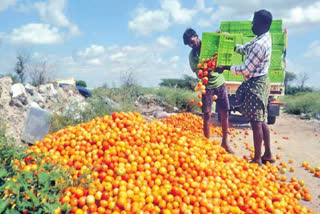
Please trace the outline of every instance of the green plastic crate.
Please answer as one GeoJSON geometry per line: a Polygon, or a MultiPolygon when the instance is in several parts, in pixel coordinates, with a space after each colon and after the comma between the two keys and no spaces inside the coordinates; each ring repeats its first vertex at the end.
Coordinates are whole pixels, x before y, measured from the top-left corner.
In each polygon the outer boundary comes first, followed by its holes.
{"type": "Polygon", "coordinates": [[[229,71],[225,71],[224,70],[223,75],[226,81],[229,81],[229,76],[231,72],[229,71]]]}
{"type": "Polygon", "coordinates": [[[240,27],[242,31],[251,31],[252,27],[252,21],[241,21],[240,23],[240,27]]]}
{"type": "Polygon", "coordinates": [[[276,50],[272,51],[271,55],[271,59],[270,66],[269,70],[282,70],[282,51],[281,51],[276,50]]]}
{"type": "Polygon", "coordinates": [[[249,42],[255,38],[254,36],[243,36],[242,39],[242,44],[245,44],[249,42]]]}
{"type": "Polygon", "coordinates": [[[283,29],[282,31],[282,20],[273,20],[271,26],[270,25],[270,30],[268,30],[272,33],[282,33],[283,29]]]}
{"type": "Polygon", "coordinates": [[[277,82],[283,82],[285,78],[285,72],[282,70],[269,70],[269,78],[270,82],[274,83],[277,82]]]}
{"type": "Polygon", "coordinates": [[[285,34],[283,33],[271,33],[272,43],[274,45],[284,45],[285,43],[285,34]]]}
{"type": "Polygon", "coordinates": [[[253,30],[244,30],[240,32],[243,36],[248,36],[255,37],[255,34],[251,31],[253,30]]]}
{"type": "Polygon", "coordinates": [[[215,54],[214,53],[218,52],[220,37],[221,34],[220,33],[216,33],[204,32],[202,35],[201,49],[200,54],[200,61],[202,61],[202,59],[211,57],[215,54]]]}
{"type": "Polygon", "coordinates": [[[230,23],[225,21],[222,21],[220,24],[220,31],[223,32],[229,32],[230,30],[230,23]]]}
{"type": "Polygon", "coordinates": [[[272,45],[272,50],[274,51],[275,50],[283,52],[285,50],[285,46],[283,45],[272,45]]]}
{"type": "Polygon", "coordinates": [[[234,53],[231,59],[231,64],[234,65],[234,64],[237,65],[241,65],[243,62],[243,55],[242,55],[238,53],[234,53]]]}
{"type": "Polygon", "coordinates": [[[236,40],[237,35],[227,34],[220,34],[220,39],[219,43],[218,54],[217,65],[232,65],[232,57],[234,53],[234,47],[236,43],[237,38],[236,40]]]}
{"type": "Polygon", "coordinates": [[[241,30],[241,22],[239,21],[230,21],[230,30],[236,31],[241,30]]]}

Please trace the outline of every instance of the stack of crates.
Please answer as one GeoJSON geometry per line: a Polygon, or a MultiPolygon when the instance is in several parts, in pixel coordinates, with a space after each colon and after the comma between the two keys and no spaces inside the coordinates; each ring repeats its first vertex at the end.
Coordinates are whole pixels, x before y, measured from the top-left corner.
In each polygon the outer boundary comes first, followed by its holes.
{"type": "MultiPolygon", "coordinates": [[[[271,82],[283,82],[284,80],[285,74],[282,63],[283,59],[283,52],[285,51],[286,43],[286,38],[283,32],[282,27],[282,20],[273,20],[272,24],[269,31],[271,35],[272,41],[272,50],[270,66],[269,71],[269,77],[271,82]]],[[[236,44],[245,44],[249,42],[255,38],[255,36],[252,31],[252,21],[223,21],[220,25],[220,30],[223,32],[228,32],[231,34],[236,34],[240,36],[236,40],[236,44]]],[[[232,56],[231,65],[235,64],[240,66],[245,58],[246,57],[236,53],[232,56]]],[[[229,71],[226,80],[231,81],[242,81],[243,79],[242,75],[232,75],[229,71]]]]}

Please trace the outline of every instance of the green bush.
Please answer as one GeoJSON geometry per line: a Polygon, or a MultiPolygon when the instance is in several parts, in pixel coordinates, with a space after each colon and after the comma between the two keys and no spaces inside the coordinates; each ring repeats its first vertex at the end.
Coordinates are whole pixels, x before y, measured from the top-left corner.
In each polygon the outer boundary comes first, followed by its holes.
{"type": "Polygon", "coordinates": [[[305,92],[313,92],[314,90],[313,88],[309,87],[304,87],[304,88],[293,86],[295,87],[288,85],[285,90],[285,94],[288,95],[294,95],[298,93],[305,92]]]}
{"type": "Polygon", "coordinates": [[[77,80],[76,82],[76,86],[78,86],[86,88],[87,86],[86,82],[83,80],[77,80]]]}
{"type": "Polygon", "coordinates": [[[301,93],[298,93],[294,95],[291,95],[285,96],[281,99],[285,104],[284,108],[285,112],[292,114],[296,114],[298,115],[303,113],[306,114],[310,114],[313,116],[320,113],[320,92],[305,92],[301,93]]]}
{"type": "Polygon", "coordinates": [[[30,153],[26,153],[26,147],[15,143],[15,142],[5,136],[5,126],[0,122],[0,199],[0,213],[10,214],[29,213],[54,213],[55,210],[60,209],[62,213],[68,213],[70,209],[67,205],[68,204],[62,205],[59,200],[62,195],[63,189],[72,184],[70,173],[56,165],[48,163],[44,163],[40,164],[43,157],[30,153]]]}

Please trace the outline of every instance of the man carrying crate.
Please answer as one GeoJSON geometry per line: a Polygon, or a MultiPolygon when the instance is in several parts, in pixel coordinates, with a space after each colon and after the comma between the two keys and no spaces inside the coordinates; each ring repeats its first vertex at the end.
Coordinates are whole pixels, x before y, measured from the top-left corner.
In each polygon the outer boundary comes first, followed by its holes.
{"type": "Polygon", "coordinates": [[[250,120],[253,133],[254,149],[255,150],[252,162],[261,165],[262,163],[275,161],[272,155],[270,145],[270,133],[269,128],[265,121],[267,116],[267,106],[270,89],[268,74],[270,63],[272,48],[272,43],[269,29],[272,22],[272,14],[268,11],[264,10],[260,10],[254,13],[252,30],[255,35],[257,35],[253,40],[243,45],[236,45],[235,51],[244,55],[246,55],[246,59],[242,65],[225,66],[221,66],[216,69],[216,71],[221,72],[224,70],[229,70],[234,74],[242,74],[245,80],[236,91],[235,102],[231,104],[235,106],[239,106],[241,113],[250,120]],[[264,141],[265,147],[265,153],[261,158],[261,153],[262,141],[264,141]]]}
{"type": "MultiPolygon", "coordinates": [[[[233,154],[233,152],[228,144],[228,128],[229,124],[228,119],[228,112],[230,108],[228,96],[227,91],[225,84],[225,80],[223,74],[211,71],[208,76],[208,81],[206,89],[206,93],[202,97],[202,111],[204,115],[203,128],[205,137],[210,138],[210,124],[211,112],[213,101],[213,97],[215,94],[218,98],[216,101],[216,106],[217,112],[219,112],[221,116],[222,131],[223,133],[221,146],[228,152],[233,154]]],[[[192,28],[187,28],[183,35],[184,44],[190,46],[192,49],[189,55],[189,63],[191,68],[193,72],[197,74],[199,60],[201,47],[201,41],[196,33],[192,28]]]]}

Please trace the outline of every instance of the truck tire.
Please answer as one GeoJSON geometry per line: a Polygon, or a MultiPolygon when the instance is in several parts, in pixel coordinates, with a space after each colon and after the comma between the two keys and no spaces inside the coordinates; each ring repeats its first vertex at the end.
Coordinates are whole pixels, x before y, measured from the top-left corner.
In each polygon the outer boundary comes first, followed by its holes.
{"type": "Polygon", "coordinates": [[[276,116],[268,116],[267,121],[269,125],[275,124],[276,120],[276,116]]]}

